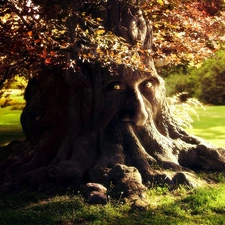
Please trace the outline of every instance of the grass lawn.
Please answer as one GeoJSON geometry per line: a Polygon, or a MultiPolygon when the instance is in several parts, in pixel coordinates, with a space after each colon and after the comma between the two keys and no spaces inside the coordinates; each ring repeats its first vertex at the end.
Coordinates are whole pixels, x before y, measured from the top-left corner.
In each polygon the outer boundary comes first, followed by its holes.
{"type": "Polygon", "coordinates": [[[205,106],[205,111],[204,109],[200,107],[196,109],[195,110],[199,118],[198,119],[196,115],[192,114],[192,117],[194,121],[192,125],[193,125],[193,128],[186,130],[190,133],[203,138],[208,141],[220,147],[225,147],[225,106],[205,106]]]}
{"type": "Polygon", "coordinates": [[[0,101],[1,108],[0,109],[0,146],[5,145],[10,142],[14,140],[22,140],[25,138],[24,137],[20,123],[20,116],[22,111],[21,111],[24,106],[24,102],[23,97],[20,90],[7,90],[10,95],[12,99],[10,102],[11,106],[3,107],[1,106],[5,104],[6,98],[1,98],[0,101]]]}
{"type": "Polygon", "coordinates": [[[220,225],[225,224],[225,184],[221,183],[210,187],[192,190],[188,190],[183,187],[170,191],[165,187],[157,187],[150,190],[146,193],[146,198],[149,202],[149,209],[146,211],[132,211],[130,205],[119,202],[110,202],[106,205],[88,205],[81,196],[70,193],[59,195],[55,195],[50,197],[40,193],[36,193],[24,192],[19,194],[8,196],[0,195],[0,217],[1,225],[70,225],[74,224],[93,225],[177,225],[194,225],[198,224],[207,225],[220,225]]]}
{"type": "Polygon", "coordinates": [[[6,108],[0,109],[0,146],[3,145],[5,145],[14,140],[23,140],[24,138],[23,131],[22,133],[22,128],[20,124],[20,118],[21,110],[12,110],[8,107],[6,108]]]}

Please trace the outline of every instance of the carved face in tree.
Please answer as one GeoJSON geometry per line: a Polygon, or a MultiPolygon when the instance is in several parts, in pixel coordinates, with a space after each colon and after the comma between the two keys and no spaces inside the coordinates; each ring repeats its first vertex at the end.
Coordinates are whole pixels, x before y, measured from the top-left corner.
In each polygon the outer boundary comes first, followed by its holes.
{"type": "Polygon", "coordinates": [[[138,127],[143,127],[151,119],[155,120],[156,118],[157,112],[161,104],[162,98],[161,99],[163,88],[163,81],[157,74],[153,74],[145,72],[143,73],[135,72],[127,70],[123,70],[122,67],[118,74],[114,75],[107,73],[103,79],[104,95],[104,126],[106,126],[110,121],[115,124],[120,121],[129,122],[138,127]]]}
{"type": "Polygon", "coordinates": [[[173,184],[179,179],[179,183],[189,183],[185,175],[175,172],[196,168],[224,170],[224,151],[215,150],[197,138],[188,135],[184,130],[179,128],[175,122],[166,103],[164,81],[153,71],[152,73],[135,71],[124,66],[113,67],[114,70],[103,68],[98,64],[84,64],[80,72],[76,73],[73,71],[65,76],[55,76],[55,72],[47,76],[47,72],[38,80],[33,79],[29,83],[26,93],[27,104],[23,112],[21,122],[29,140],[15,146],[21,153],[19,162],[16,157],[14,162],[8,162],[12,165],[8,169],[8,164],[2,164],[2,180],[0,188],[5,189],[4,184],[8,184],[7,189],[13,188],[20,183],[27,182],[35,187],[49,181],[61,184],[67,181],[78,184],[85,182],[94,182],[102,184],[108,187],[112,181],[118,194],[124,191],[124,195],[140,194],[148,185],[157,180],[173,184]],[[169,168],[171,177],[164,170],[169,168]],[[38,134],[31,132],[39,129],[38,134]],[[171,175],[172,169],[175,173],[171,175]],[[32,138],[33,142],[28,141],[32,138]],[[57,91],[55,87],[59,87],[57,91]]]}

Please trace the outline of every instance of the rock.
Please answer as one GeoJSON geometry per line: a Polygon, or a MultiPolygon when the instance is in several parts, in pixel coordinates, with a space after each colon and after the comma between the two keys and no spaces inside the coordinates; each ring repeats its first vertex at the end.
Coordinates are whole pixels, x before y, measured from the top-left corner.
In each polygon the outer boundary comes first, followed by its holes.
{"type": "Polygon", "coordinates": [[[132,203],[131,207],[131,211],[144,211],[148,210],[149,206],[149,203],[146,201],[139,198],[137,199],[132,203]]]}
{"type": "Polygon", "coordinates": [[[145,192],[146,188],[144,185],[143,186],[141,174],[139,172],[135,167],[130,167],[123,165],[118,165],[114,167],[113,167],[109,173],[109,178],[115,185],[116,193],[121,197],[121,193],[123,193],[123,195],[122,197],[127,197],[133,195],[141,195],[144,190],[145,192]]]}
{"type": "Polygon", "coordinates": [[[93,204],[106,204],[107,202],[107,194],[106,196],[107,187],[106,189],[103,185],[96,183],[88,183],[84,186],[83,191],[84,197],[85,197],[88,202],[88,203],[93,204]]]}
{"type": "Polygon", "coordinates": [[[177,185],[186,185],[192,188],[200,187],[201,186],[205,184],[205,182],[199,179],[191,173],[185,172],[178,172],[174,175],[173,180],[174,184],[177,185]]]}

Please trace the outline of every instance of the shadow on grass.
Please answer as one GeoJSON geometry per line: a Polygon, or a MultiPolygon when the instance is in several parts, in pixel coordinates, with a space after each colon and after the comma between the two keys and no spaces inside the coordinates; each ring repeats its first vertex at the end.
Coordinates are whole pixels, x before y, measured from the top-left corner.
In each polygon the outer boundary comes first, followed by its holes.
{"type": "Polygon", "coordinates": [[[23,134],[21,129],[12,129],[14,130],[9,131],[11,130],[3,131],[1,129],[0,143],[0,147],[3,146],[7,145],[8,144],[13,141],[17,140],[18,141],[23,141],[25,138],[24,134],[23,134]]]}
{"type": "Polygon", "coordinates": [[[135,211],[131,211],[129,205],[117,204],[108,204],[104,206],[100,205],[95,206],[86,204],[81,196],[65,195],[56,195],[51,197],[34,193],[22,193],[10,196],[1,196],[0,207],[0,217],[1,225],[46,225],[50,224],[54,225],[58,224],[65,225],[77,224],[128,225],[150,225],[148,224],[161,225],[194,225],[198,224],[211,225],[218,225],[225,224],[225,217],[224,212],[225,202],[217,202],[223,194],[224,186],[211,191],[203,190],[197,191],[187,196],[184,196],[171,202],[161,204],[154,208],[150,208],[147,212],[135,211]]]}
{"type": "Polygon", "coordinates": [[[205,110],[201,108],[195,110],[199,117],[199,121],[196,116],[197,115],[192,115],[193,122],[192,126],[194,127],[191,129],[187,129],[188,133],[190,133],[203,138],[215,145],[220,147],[224,147],[225,148],[225,118],[225,106],[207,106],[206,105],[205,110]]]}
{"type": "Polygon", "coordinates": [[[210,127],[205,127],[201,129],[201,128],[190,129],[186,130],[189,132],[187,133],[193,134],[202,138],[206,140],[207,140],[207,142],[211,143],[219,147],[225,148],[225,134],[224,127],[214,126],[210,127]]]}

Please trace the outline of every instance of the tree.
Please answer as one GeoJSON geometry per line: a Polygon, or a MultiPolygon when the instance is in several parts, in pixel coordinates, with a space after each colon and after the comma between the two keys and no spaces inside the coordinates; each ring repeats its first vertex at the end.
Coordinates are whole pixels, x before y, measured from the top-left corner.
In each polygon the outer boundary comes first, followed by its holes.
{"type": "Polygon", "coordinates": [[[213,57],[206,60],[198,70],[193,70],[190,76],[193,80],[197,78],[198,82],[195,82],[194,90],[193,91],[198,99],[207,104],[221,105],[225,105],[225,92],[223,88],[223,87],[225,83],[225,70],[224,63],[223,63],[225,58],[224,53],[224,51],[218,51],[213,57]]]}
{"type": "MultiPolygon", "coordinates": [[[[99,190],[104,190],[96,184],[102,184],[108,189],[112,188],[116,196],[122,195],[130,199],[140,197],[145,189],[157,183],[167,183],[171,185],[184,184],[195,186],[201,183],[194,175],[194,170],[224,170],[225,166],[224,149],[216,147],[197,137],[187,134],[177,123],[167,103],[163,78],[158,75],[155,69],[151,52],[152,42],[152,27],[145,11],[146,3],[135,1],[119,1],[115,0],[87,2],[82,1],[64,2],[67,8],[62,9],[59,1],[55,0],[52,8],[52,2],[35,0],[38,7],[31,7],[20,1],[20,6],[24,7],[28,15],[24,15],[18,4],[14,5],[14,9],[24,20],[23,34],[19,33],[21,40],[24,34],[28,40],[25,44],[17,45],[16,48],[26,48],[25,53],[16,62],[23,61],[24,69],[31,69],[32,75],[25,92],[26,105],[21,116],[21,123],[27,140],[21,142],[14,142],[0,149],[10,156],[1,160],[0,169],[1,191],[12,191],[25,186],[48,189],[62,185],[73,185],[77,188],[88,183],[84,189],[90,202],[104,202],[106,198],[99,190]],[[44,36],[52,29],[56,29],[58,36],[52,39],[54,35],[44,36]],[[55,11],[61,11],[59,15],[55,16],[55,11]],[[37,24],[32,22],[38,20],[37,24]],[[57,19],[58,23],[53,22],[57,19]]],[[[9,69],[22,69],[17,63],[8,65],[9,69]]],[[[8,53],[1,63],[6,63],[9,59],[8,53]]],[[[6,31],[3,39],[8,37],[10,31],[6,31]]],[[[7,9],[12,9],[10,4],[7,9]]]]}

